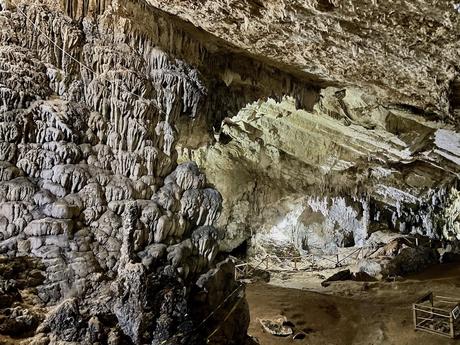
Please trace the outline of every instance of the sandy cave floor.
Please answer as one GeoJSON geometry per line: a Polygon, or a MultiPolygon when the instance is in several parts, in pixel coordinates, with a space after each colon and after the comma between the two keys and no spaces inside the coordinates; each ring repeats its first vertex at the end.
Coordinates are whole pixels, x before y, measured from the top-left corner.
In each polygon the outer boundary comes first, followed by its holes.
{"type": "Polygon", "coordinates": [[[455,264],[437,265],[420,274],[408,277],[404,280],[392,282],[336,282],[327,288],[323,288],[318,285],[319,279],[314,280],[308,274],[303,277],[301,273],[284,277],[274,276],[269,284],[258,283],[247,285],[247,296],[250,307],[251,319],[249,334],[257,338],[261,345],[304,344],[315,345],[378,345],[382,344],[395,345],[437,345],[460,344],[460,339],[453,340],[439,336],[413,330],[412,303],[425,293],[431,291],[440,294],[460,297],[460,263],[455,264]],[[286,316],[288,320],[294,324],[296,330],[302,330],[307,333],[306,339],[299,340],[277,337],[263,331],[257,319],[270,318],[280,314],[286,316]],[[301,289],[302,283],[309,288],[301,289]]]}

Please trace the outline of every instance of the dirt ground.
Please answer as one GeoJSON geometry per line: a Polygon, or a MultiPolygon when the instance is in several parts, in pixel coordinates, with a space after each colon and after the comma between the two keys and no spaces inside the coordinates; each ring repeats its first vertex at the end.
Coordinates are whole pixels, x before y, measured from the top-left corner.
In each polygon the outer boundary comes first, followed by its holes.
{"type": "Polygon", "coordinates": [[[251,319],[249,334],[257,338],[261,345],[305,344],[312,345],[388,345],[439,345],[460,344],[460,340],[453,340],[439,336],[413,330],[412,303],[427,292],[432,291],[439,295],[460,296],[460,264],[452,264],[435,266],[424,272],[396,282],[337,282],[325,289],[316,284],[320,279],[312,283],[311,274],[303,278],[301,272],[293,276],[274,277],[270,284],[256,283],[247,286],[247,296],[250,307],[251,319]],[[293,324],[295,329],[304,331],[308,335],[303,339],[299,340],[277,337],[263,331],[258,321],[261,318],[270,318],[283,314],[293,324]],[[302,289],[302,281],[307,288],[302,289]],[[296,286],[295,290],[287,286],[296,286]]]}

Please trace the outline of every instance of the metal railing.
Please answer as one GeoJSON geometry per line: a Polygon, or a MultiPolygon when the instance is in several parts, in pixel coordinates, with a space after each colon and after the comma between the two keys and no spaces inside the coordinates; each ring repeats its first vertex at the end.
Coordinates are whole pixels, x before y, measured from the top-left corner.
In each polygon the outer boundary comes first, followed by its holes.
{"type": "Polygon", "coordinates": [[[279,272],[312,271],[318,271],[324,269],[341,267],[346,264],[354,263],[359,260],[367,257],[373,254],[370,248],[360,247],[347,254],[340,258],[340,254],[330,255],[308,254],[305,255],[281,256],[269,254],[255,262],[247,262],[234,258],[235,264],[235,279],[240,280],[249,277],[258,269],[262,269],[266,271],[279,272]],[[326,267],[328,263],[331,267],[326,267]],[[317,265],[321,262],[321,266],[317,265]]]}

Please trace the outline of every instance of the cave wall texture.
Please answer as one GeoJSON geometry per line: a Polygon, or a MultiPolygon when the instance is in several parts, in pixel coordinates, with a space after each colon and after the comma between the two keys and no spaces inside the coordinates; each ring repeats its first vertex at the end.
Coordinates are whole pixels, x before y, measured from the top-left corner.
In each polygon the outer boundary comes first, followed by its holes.
{"type": "MultiPolygon", "coordinates": [[[[206,99],[211,82],[220,83],[211,75],[206,80],[191,62],[198,66],[206,51],[192,34],[159,11],[154,11],[142,2],[75,1],[63,2],[3,1],[1,5],[1,83],[2,107],[1,111],[0,254],[0,331],[3,343],[23,341],[34,344],[93,343],[124,344],[202,344],[207,343],[244,344],[249,317],[243,289],[234,281],[233,263],[222,257],[217,261],[219,239],[224,235],[212,226],[220,214],[222,199],[218,191],[208,185],[206,178],[192,162],[177,165],[176,143],[179,139],[176,123],[192,121],[200,112],[206,113],[219,106],[206,99]],[[178,57],[187,55],[191,59],[187,63],[178,57]],[[223,327],[218,324],[224,317],[228,320],[223,327]],[[202,323],[213,310],[213,318],[202,323]]],[[[230,94],[224,82],[220,82],[222,90],[230,94]]],[[[203,115],[203,126],[207,125],[207,118],[203,115]]],[[[257,96],[262,88],[253,90],[257,96]]]]}
{"type": "Polygon", "coordinates": [[[458,132],[458,13],[450,1],[426,1],[246,0],[242,1],[68,0],[0,0],[0,107],[0,341],[5,343],[50,344],[244,344],[249,317],[243,289],[234,280],[232,263],[225,254],[250,239],[255,251],[279,244],[294,245],[299,252],[319,251],[332,253],[339,247],[365,244],[370,234],[381,229],[454,241],[460,239],[460,193],[456,187],[460,161],[460,136],[458,132]]]}
{"type": "MultiPolygon", "coordinates": [[[[422,235],[437,239],[458,240],[457,182],[459,158],[458,111],[458,68],[459,42],[454,38],[459,32],[459,8],[449,1],[332,1],[327,0],[297,1],[204,1],[199,3],[177,0],[160,6],[167,11],[191,22],[268,63],[273,63],[287,73],[296,73],[320,88],[319,96],[312,109],[299,106],[294,93],[282,99],[259,100],[242,108],[236,117],[225,119],[217,136],[217,143],[197,149],[186,147],[180,149],[180,160],[195,160],[223,195],[224,207],[217,226],[227,228],[227,236],[220,248],[231,250],[241,244],[244,239],[251,239],[256,247],[277,238],[295,245],[301,252],[315,250],[333,252],[340,246],[362,245],[369,234],[379,229],[422,235]]],[[[161,1],[149,0],[157,7],[161,1]]]]}

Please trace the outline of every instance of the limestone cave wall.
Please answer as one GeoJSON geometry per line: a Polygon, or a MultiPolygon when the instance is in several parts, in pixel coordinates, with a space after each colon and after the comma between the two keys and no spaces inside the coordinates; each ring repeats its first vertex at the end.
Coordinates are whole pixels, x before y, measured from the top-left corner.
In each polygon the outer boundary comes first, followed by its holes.
{"type": "Polygon", "coordinates": [[[233,264],[226,253],[249,241],[251,251],[266,253],[284,246],[302,253],[314,252],[335,253],[339,247],[363,246],[376,230],[415,234],[439,241],[460,241],[458,172],[460,161],[460,136],[458,132],[457,40],[452,35],[458,26],[458,12],[442,0],[437,7],[424,0],[413,2],[395,1],[394,8],[406,11],[406,18],[379,1],[263,1],[45,0],[4,0],[0,2],[0,328],[1,342],[41,344],[245,344],[249,316],[243,287],[234,280],[233,264]],[[416,41],[420,32],[431,39],[416,41]]]}
{"type": "MultiPolygon", "coordinates": [[[[203,69],[206,50],[187,28],[141,2],[76,1],[66,2],[3,1],[1,5],[1,126],[0,238],[1,326],[2,342],[11,343],[22,341],[38,344],[88,343],[129,344],[200,344],[204,343],[239,344],[245,342],[249,317],[243,289],[234,279],[233,264],[223,256],[218,257],[219,243],[224,234],[213,226],[220,214],[222,198],[193,162],[177,164],[177,144],[183,123],[182,138],[196,126],[196,132],[207,133],[212,128],[211,111],[226,104],[228,111],[244,100],[237,98],[242,91],[235,91],[215,75],[226,70],[203,69]],[[238,101],[224,101],[217,97],[221,93],[232,96],[238,101]],[[217,94],[214,101],[207,91],[215,85],[217,94]],[[225,328],[219,325],[225,317],[225,328]]],[[[263,81],[260,86],[249,86],[248,99],[265,93],[263,81]]],[[[280,91],[286,86],[283,78],[276,81],[280,91]]],[[[314,98],[315,88],[307,88],[305,94],[314,98]]]]}
{"type": "Polygon", "coordinates": [[[224,207],[218,225],[227,228],[227,237],[221,244],[222,249],[231,251],[244,241],[252,239],[254,247],[272,247],[269,242],[293,243],[300,252],[316,251],[334,253],[340,246],[362,246],[373,232],[380,230],[424,236],[434,239],[454,241],[458,240],[456,204],[460,138],[454,127],[439,121],[428,121],[425,116],[403,108],[379,104],[375,98],[356,88],[330,88],[321,91],[321,99],[311,112],[296,108],[294,100],[286,98],[280,102],[273,100],[255,102],[242,109],[237,116],[225,120],[217,144],[195,150],[185,148],[180,150],[182,159],[192,159],[202,167],[210,180],[223,193],[224,207]]]}

